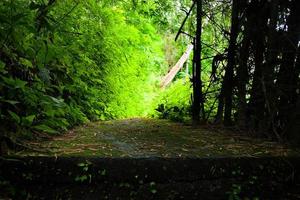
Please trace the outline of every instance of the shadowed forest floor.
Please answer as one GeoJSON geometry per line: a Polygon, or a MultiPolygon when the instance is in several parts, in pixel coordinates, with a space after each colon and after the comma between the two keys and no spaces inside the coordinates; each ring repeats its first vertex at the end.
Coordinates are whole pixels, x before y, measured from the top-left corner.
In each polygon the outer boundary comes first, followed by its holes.
{"type": "Polygon", "coordinates": [[[132,119],[96,122],[92,122],[74,129],[63,135],[40,141],[30,142],[31,150],[26,150],[16,153],[22,156],[28,155],[37,156],[88,156],[111,157],[226,157],[231,156],[235,157],[244,156],[248,157],[271,156],[291,156],[299,154],[299,150],[289,148],[286,146],[260,139],[253,139],[231,131],[220,128],[203,127],[195,128],[191,126],[172,122],[167,120],[147,119],[139,118],[137,119],[132,119]]]}

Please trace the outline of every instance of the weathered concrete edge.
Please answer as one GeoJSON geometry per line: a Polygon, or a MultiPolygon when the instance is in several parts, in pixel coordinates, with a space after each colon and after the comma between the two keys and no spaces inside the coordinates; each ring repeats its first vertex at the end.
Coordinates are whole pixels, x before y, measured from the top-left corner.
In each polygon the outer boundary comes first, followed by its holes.
{"type": "Polygon", "coordinates": [[[159,183],[182,182],[191,182],[203,180],[230,179],[246,179],[251,176],[255,176],[283,183],[288,182],[300,182],[300,156],[298,157],[261,157],[257,158],[251,157],[229,157],[207,158],[162,158],[158,157],[148,158],[109,158],[87,157],[7,157],[0,160],[0,176],[15,183],[24,184],[32,183],[37,184],[64,184],[73,183],[81,177],[88,176],[87,182],[95,182],[100,183],[113,181],[116,182],[127,182],[134,183],[139,181],[148,182],[154,181],[159,183]]]}

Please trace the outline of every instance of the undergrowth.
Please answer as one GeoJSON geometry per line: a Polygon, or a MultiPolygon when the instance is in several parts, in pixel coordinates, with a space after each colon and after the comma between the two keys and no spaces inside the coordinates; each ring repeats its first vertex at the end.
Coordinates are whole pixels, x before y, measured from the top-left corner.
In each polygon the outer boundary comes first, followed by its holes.
{"type": "Polygon", "coordinates": [[[29,1],[25,0],[9,1],[5,0],[0,2],[0,107],[1,133],[0,137],[21,138],[31,138],[35,133],[58,134],[73,126],[93,120],[101,120],[139,116],[145,116],[151,108],[151,103],[156,91],[160,74],[165,70],[164,55],[161,47],[163,42],[156,30],[152,19],[148,18],[137,9],[128,9],[121,3],[115,3],[111,1],[39,1],[29,1]]]}

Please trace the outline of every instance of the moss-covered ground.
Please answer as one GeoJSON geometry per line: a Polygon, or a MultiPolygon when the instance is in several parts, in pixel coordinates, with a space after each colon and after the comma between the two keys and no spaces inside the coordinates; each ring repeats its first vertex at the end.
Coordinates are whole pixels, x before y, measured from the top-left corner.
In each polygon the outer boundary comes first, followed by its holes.
{"type": "Polygon", "coordinates": [[[35,156],[87,156],[110,157],[211,157],[246,156],[250,157],[269,156],[287,156],[300,155],[299,150],[290,148],[286,145],[284,145],[262,139],[254,139],[247,134],[219,127],[218,128],[206,126],[197,128],[184,124],[171,122],[167,120],[149,119],[137,118],[139,119],[133,119],[93,122],[75,128],[62,135],[29,143],[30,148],[17,153],[17,155],[24,156],[30,155],[35,156]]]}

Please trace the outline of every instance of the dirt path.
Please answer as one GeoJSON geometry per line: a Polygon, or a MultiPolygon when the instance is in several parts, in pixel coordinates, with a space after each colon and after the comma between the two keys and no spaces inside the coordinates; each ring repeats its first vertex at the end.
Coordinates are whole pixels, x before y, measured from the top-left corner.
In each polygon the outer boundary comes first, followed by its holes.
{"type": "Polygon", "coordinates": [[[41,151],[28,150],[20,152],[17,155],[61,156],[65,155],[76,156],[122,157],[216,157],[241,156],[256,157],[269,155],[276,156],[299,155],[299,151],[290,149],[284,146],[269,141],[254,139],[224,130],[207,128],[194,128],[190,126],[165,120],[149,119],[129,119],[125,120],[121,120],[94,122],[75,128],[64,135],[55,137],[48,141],[32,142],[31,146],[41,151]]]}

